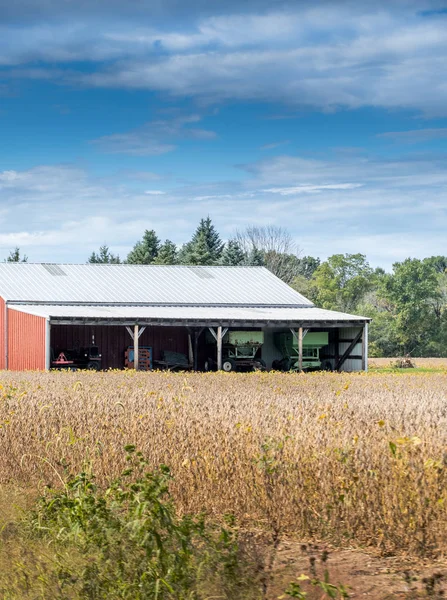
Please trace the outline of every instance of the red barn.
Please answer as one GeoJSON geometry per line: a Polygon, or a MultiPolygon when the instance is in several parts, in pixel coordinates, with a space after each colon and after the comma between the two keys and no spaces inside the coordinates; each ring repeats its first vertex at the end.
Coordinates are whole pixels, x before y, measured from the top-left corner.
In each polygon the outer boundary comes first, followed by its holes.
{"type": "Polygon", "coordinates": [[[222,339],[222,331],[227,329],[260,330],[266,332],[262,355],[269,367],[278,354],[273,343],[273,333],[280,331],[304,332],[309,331],[329,331],[329,342],[324,354],[334,369],[355,371],[367,368],[367,318],[320,309],[263,267],[223,267],[136,265],[2,263],[0,267],[0,368],[14,370],[49,369],[53,358],[60,349],[89,346],[93,340],[102,353],[102,368],[123,368],[126,349],[133,344],[132,338],[137,331],[138,347],[151,347],[155,360],[161,360],[163,351],[179,352],[189,356],[196,368],[202,368],[205,354],[203,330],[211,329],[218,346],[222,339]]]}

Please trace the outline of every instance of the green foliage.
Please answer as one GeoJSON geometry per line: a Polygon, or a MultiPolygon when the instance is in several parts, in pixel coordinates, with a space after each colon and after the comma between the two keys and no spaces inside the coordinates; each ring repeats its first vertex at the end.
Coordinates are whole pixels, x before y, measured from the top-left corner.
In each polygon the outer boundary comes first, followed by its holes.
{"type": "Polygon", "coordinates": [[[161,243],[154,230],[145,230],[142,240],[138,241],[129,253],[127,257],[127,263],[132,264],[153,264],[156,260],[160,251],[161,243]]]}
{"type": "Polygon", "coordinates": [[[246,254],[245,263],[248,266],[265,266],[265,260],[263,252],[254,247],[246,254]]]}
{"type": "Polygon", "coordinates": [[[62,491],[50,491],[40,499],[29,520],[29,526],[32,533],[47,540],[53,549],[57,550],[53,578],[57,579],[58,587],[66,591],[67,596],[89,600],[98,599],[161,600],[165,599],[198,600],[205,597],[201,591],[204,584],[210,590],[210,582],[215,581],[222,598],[236,597],[239,572],[238,544],[237,533],[232,525],[218,528],[207,525],[204,516],[178,515],[169,494],[170,472],[165,465],[152,472],[146,470],[147,464],[141,453],[131,445],[126,446],[128,466],[120,477],[103,490],[96,485],[94,475],[84,472],[68,480],[62,491]],[[67,549],[73,560],[67,560],[67,549]]]}
{"type": "Polygon", "coordinates": [[[225,246],[221,258],[220,263],[225,266],[236,266],[243,265],[246,261],[246,256],[243,250],[238,241],[234,239],[230,239],[225,246]]]}
{"type": "MultiPolygon", "coordinates": [[[[285,228],[274,226],[250,226],[243,232],[238,232],[224,245],[209,216],[200,221],[191,240],[179,249],[170,239],[162,243],[154,230],[147,230],[126,257],[129,264],[194,265],[233,265],[264,266],[319,307],[372,318],[369,334],[370,357],[397,356],[410,353],[414,356],[446,356],[447,343],[447,256],[434,256],[423,259],[410,259],[394,264],[392,273],[387,273],[381,268],[372,269],[363,254],[334,254],[321,263],[319,258],[308,256],[300,257],[295,242],[285,228]]],[[[111,253],[105,244],[87,260],[91,263],[120,263],[120,258],[111,253]]],[[[17,247],[6,260],[12,262],[27,261],[17,247]]]]}
{"type": "Polygon", "coordinates": [[[163,244],[160,247],[157,255],[154,261],[154,264],[167,265],[173,265],[177,264],[178,260],[178,251],[176,246],[173,242],[168,239],[167,238],[163,244]]]}
{"type": "Polygon", "coordinates": [[[28,262],[28,258],[27,255],[21,255],[19,247],[15,247],[14,250],[10,251],[9,255],[5,260],[5,262],[28,262]]]}
{"type": "Polygon", "coordinates": [[[218,264],[223,253],[224,245],[209,216],[205,219],[201,220],[190,242],[184,245],[180,253],[179,259],[182,264],[195,265],[209,265],[218,264]]]}
{"type": "Polygon", "coordinates": [[[121,262],[119,256],[111,253],[108,246],[104,244],[99,249],[99,253],[93,252],[88,259],[88,263],[97,264],[118,264],[121,262]]]}
{"type": "Polygon", "coordinates": [[[312,282],[315,289],[315,301],[317,305],[330,310],[339,310],[347,312],[354,310],[371,287],[373,271],[366,260],[365,256],[361,254],[337,254],[330,257],[315,270],[312,277],[312,282]]]}
{"type": "Polygon", "coordinates": [[[434,327],[434,322],[436,315],[434,308],[438,303],[440,296],[439,280],[435,269],[429,261],[423,261],[416,259],[406,259],[404,262],[393,264],[393,273],[383,276],[378,292],[381,298],[387,302],[390,311],[393,315],[392,330],[403,353],[413,352],[418,346],[422,347],[431,337],[434,327]]]}

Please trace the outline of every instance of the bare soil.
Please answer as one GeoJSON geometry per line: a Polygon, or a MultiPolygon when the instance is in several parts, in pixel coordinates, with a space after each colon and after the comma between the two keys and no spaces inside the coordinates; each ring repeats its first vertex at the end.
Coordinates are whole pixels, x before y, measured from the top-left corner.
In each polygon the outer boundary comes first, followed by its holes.
{"type": "MultiPolygon", "coordinates": [[[[272,584],[269,593],[271,600],[276,599],[282,595],[290,582],[295,580],[302,574],[312,577],[311,568],[311,558],[315,559],[315,570],[317,578],[323,579],[325,569],[329,574],[329,581],[335,585],[343,584],[348,590],[350,599],[389,600],[414,600],[422,598],[444,598],[447,593],[447,560],[419,560],[412,557],[381,557],[371,552],[352,549],[334,550],[322,545],[303,545],[291,540],[280,544],[275,562],[272,584]],[[325,551],[329,556],[324,563],[321,559],[325,551]]],[[[303,590],[307,592],[309,600],[322,600],[329,597],[305,581],[301,583],[303,590]]]]}

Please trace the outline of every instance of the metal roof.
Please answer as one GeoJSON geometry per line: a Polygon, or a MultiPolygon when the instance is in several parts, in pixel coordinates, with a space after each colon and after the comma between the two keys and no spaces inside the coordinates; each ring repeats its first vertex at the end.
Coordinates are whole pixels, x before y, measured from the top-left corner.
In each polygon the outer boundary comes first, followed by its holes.
{"type": "Polygon", "coordinates": [[[245,323],[252,326],[269,324],[272,326],[285,324],[289,325],[305,323],[324,324],[329,326],[337,324],[354,324],[368,322],[368,318],[312,307],[295,308],[249,307],[148,306],[127,306],[49,305],[21,304],[17,305],[11,304],[12,309],[47,318],[54,323],[64,323],[131,324],[138,323],[143,325],[178,324],[191,326],[200,324],[207,325],[215,324],[228,325],[245,323]]]}
{"type": "Polygon", "coordinates": [[[40,303],[131,304],[151,305],[266,306],[314,306],[311,302],[263,267],[221,267],[141,265],[72,264],[0,263],[0,296],[8,302],[40,303]]]}

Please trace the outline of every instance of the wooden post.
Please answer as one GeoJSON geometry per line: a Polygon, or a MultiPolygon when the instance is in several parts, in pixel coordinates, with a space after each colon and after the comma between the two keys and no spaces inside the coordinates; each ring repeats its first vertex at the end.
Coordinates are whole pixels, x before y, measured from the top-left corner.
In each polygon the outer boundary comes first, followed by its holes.
{"type": "Polygon", "coordinates": [[[188,332],[188,360],[190,365],[192,365],[194,360],[193,349],[191,332],[189,330],[188,332]]]}
{"type": "Polygon", "coordinates": [[[303,368],[303,329],[301,326],[299,329],[298,341],[299,357],[299,371],[302,372],[303,368]]]}
{"type": "Polygon", "coordinates": [[[222,368],[222,326],[218,326],[217,331],[217,369],[219,372],[222,368]]]}
{"type": "Polygon", "coordinates": [[[362,345],[362,370],[366,372],[368,371],[368,323],[365,323],[363,328],[362,345]]]}
{"type": "Polygon", "coordinates": [[[194,332],[194,371],[198,371],[198,341],[203,329],[195,329],[194,332]]]}
{"type": "Polygon", "coordinates": [[[134,327],[134,340],[133,338],[134,346],[134,369],[138,371],[139,363],[139,326],[136,324],[134,327]]]}

